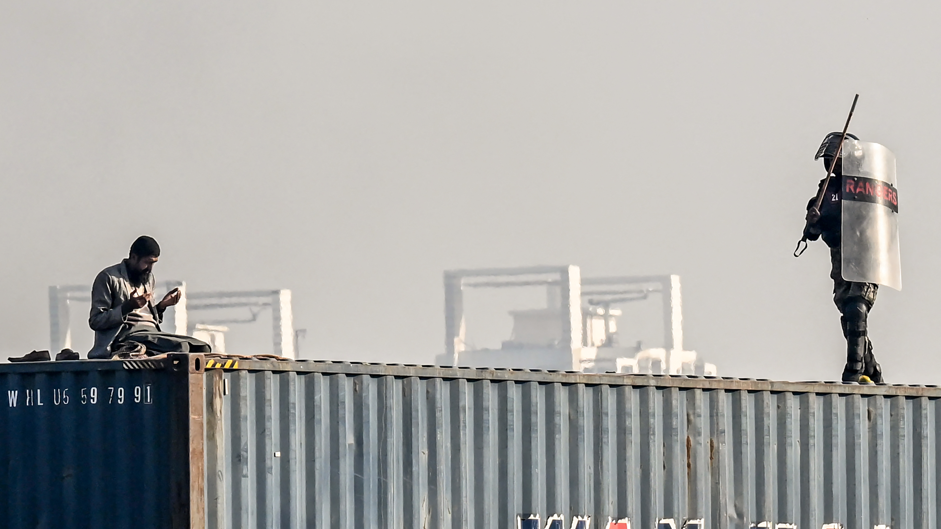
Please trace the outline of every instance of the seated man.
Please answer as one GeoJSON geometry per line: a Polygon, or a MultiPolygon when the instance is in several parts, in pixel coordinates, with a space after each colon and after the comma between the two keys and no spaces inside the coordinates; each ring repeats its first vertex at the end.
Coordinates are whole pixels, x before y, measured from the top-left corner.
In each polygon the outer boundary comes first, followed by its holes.
{"type": "Polygon", "coordinates": [[[151,271],[160,254],[160,247],[152,237],[141,236],[132,245],[127,259],[100,272],[96,278],[92,289],[89,325],[96,333],[94,348],[87,354],[90,359],[107,359],[112,357],[114,351],[131,348],[134,344],[142,344],[150,353],[180,352],[207,353],[211,350],[209,345],[195,338],[161,332],[160,326],[166,309],[177,304],[182,296],[179,288],[167,293],[159,303],[153,304],[154,278],[151,271]]]}

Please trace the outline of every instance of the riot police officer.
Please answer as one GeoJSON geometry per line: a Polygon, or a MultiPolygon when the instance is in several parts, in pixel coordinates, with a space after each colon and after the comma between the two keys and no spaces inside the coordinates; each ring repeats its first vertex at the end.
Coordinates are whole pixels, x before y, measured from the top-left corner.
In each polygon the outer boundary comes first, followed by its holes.
{"type": "MultiPolygon", "coordinates": [[[[838,152],[841,159],[845,154],[840,147],[842,133],[835,132],[827,134],[816,153],[815,160],[822,159],[826,170],[833,166],[833,176],[828,182],[819,210],[816,209],[817,195],[808,202],[804,238],[813,241],[821,237],[830,249],[831,259],[831,277],[834,283],[833,300],[841,315],[841,326],[847,342],[847,356],[842,378],[843,382],[879,383],[883,381],[881,368],[874,356],[867,331],[867,320],[877,296],[879,285],[871,282],[847,281],[844,277],[842,266],[843,261],[842,242],[843,208],[843,167],[842,160],[832,163],[838,152]]],[[[821,189],[827,179],[822,179],[818,186],[818,196],[821,189]]],[[[854,134],[846,134],[847,139],[858,140],[854,134]]]]}

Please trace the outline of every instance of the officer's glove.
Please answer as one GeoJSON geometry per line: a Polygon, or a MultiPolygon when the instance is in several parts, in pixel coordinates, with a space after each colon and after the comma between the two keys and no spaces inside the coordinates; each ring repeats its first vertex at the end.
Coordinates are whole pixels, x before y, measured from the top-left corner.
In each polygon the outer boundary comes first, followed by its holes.
{"type": "Polygon", "coordinates": [[[803,238],[809,241],[815,241],[819,239],[821,233],[818,227],[814,223],[807,222],[803,231],[803,238]]]}
{"type": "Polygon", "coordinates": [[[821,213],[818,209],[814,207],[810,207],[807,212],[805,219],[809,225],[813,225],[817,223],[821,217],[821,213]]]}

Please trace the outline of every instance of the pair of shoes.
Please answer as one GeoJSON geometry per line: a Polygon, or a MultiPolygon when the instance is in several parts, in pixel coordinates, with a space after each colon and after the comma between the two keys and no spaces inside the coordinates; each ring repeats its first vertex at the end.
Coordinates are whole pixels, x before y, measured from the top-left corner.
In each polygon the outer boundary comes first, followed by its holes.
{"type": "Polygon", "coordinates": [[[55,359],[57,361],[74,361],[80,359],[79,353],[72,350],[68,348],[61,350],[56,356],[55,359]]]}
{"type": "Polygon", "coordinates": [[[35,350],[21,357],[10,357],[8,358],[10,362],[33,362],[50,361],[51,358],[48,350],[35,350]]]}

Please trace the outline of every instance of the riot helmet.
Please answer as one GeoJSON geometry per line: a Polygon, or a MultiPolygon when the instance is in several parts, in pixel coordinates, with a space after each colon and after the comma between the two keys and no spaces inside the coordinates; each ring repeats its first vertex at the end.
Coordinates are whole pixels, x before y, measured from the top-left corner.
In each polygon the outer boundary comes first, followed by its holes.
{"type": "MultiPolygon", "coordinates": [[[[814,160],[817,160],[821,158],[832,160],[838,149],[840,144],[841,132],[831,132],[825,136],[816,153],[814,160]]],[[[858,137],[850,133],[846,133],[846,137],[858,141],[858,137]]]]}

